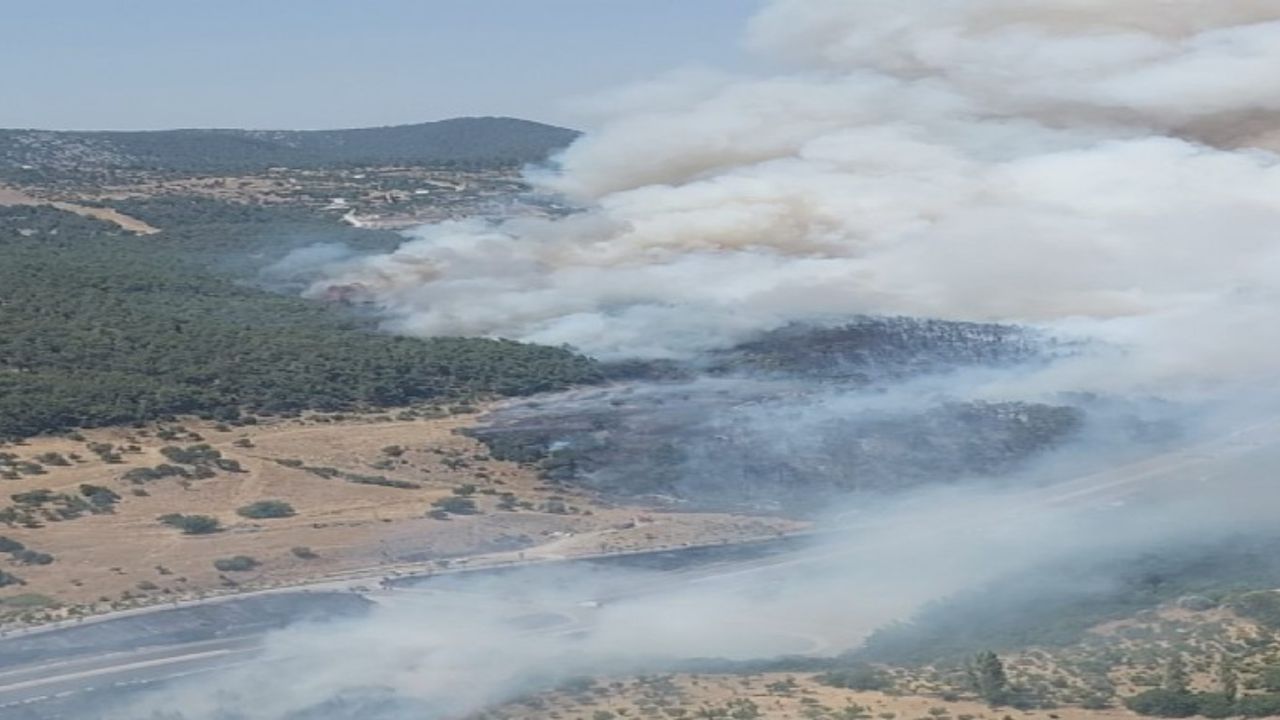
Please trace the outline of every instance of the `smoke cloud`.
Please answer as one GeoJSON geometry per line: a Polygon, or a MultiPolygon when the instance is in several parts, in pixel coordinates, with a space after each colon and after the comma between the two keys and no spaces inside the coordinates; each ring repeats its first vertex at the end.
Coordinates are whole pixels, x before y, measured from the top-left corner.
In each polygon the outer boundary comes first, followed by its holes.
{"type": "Polygon", "coordinates": [[[1168,3],[1161,0],[1017,2],[992,0],[910,1],[781,0],[769,4],[750,24],[750,45],[781,68],[771,78],[679,73],[598,103],[623,110],[560,155],[557,170],[529,174],[539,190],[563,193],[583,208],[567,218],[450,223],[422,227],[394,253],[329,264],[314,294],[345,285],[386,312],[388,330],[417,335],[478,334],[573,346],[602,357],[685,357],[786,323],[875,314],[1024,322],[1102,338],[1133,350],[1133,364],[1149,382],[1268,376],[1280,355],[1275,343],[1259,346],[1254,327],[1277,309],[1280,270],[1273,230],[1280,219],[1280,167],[1273,151],[1280,97],[1270,79],[1280,74],[1280,2],[1257,0],[1168,3]],[[1188,332],[1207,340],[1187,348],[1188,332]]]}
{"type": "Polygon", "coordinates": [[[678,572],[577,568],[520,571],[513,574],[436,582],[388,596],[369,618],[295,627],[273,634],[261,655],[243,667],[214,675],[195,676],[104,714],[111,720],[142,718],[369,720],[456,717],[579,677],[660,671],[694,658],[741,660],[801,654],[831,655],[855,646],[878,626],[906,618],[930,601],[1021,573],[1035,572],[1029,586],[1045,596],[1068,597],[1100,590],[1117,579],[1101,570],[1065,578],[1052,572],[1061,562],[1081,558],[1121,558],[1156,547],[1176,553],[1271,524],[1276,506],[1257,500],[1270,479],[1261,460],[1276,460],[1274,448],[1262,457],[1215,444],[1229,459],[1221,469],[1243,493],[1226,496],[1200,481],[1194,453],[1176,453],[1159,461],[1170,470],[1154,482],[1143,478],[1150,466],[1144,463],[1110,472],[1105,481],[1012,493],[994,488],[925,489],[830,517],[825,531],[800,551],[740,566],[693,568],[678,572]],[[1164,501],[1129,505],[1126,498],[1161,489],[1164,501]],[[1180,492],[1169,500],[1169,484],[1180,492]]]}
{"type": "MultiPolygon", "coordinates": [[[[569,197],[581,210],[565,217],[452,222],[420,227],[393,253],[355,257],[328,248],[286,258],[289,273],[320,274],[309,293],[359,298],[382,310],[387,331],[415,335],[488,335],[576,347],[603,358],[691,358],[795,322],[834,323],[853,316],[882,315],[1026,323],[1060,337],[1092,339],[1096,348],[1030,371],[954,376],[928,383],[968,383],[964,396],[982,399],[1078,390],[1220,399],[1275,378],[1280,344],[1262,331],[1280,311],[1280,88],[1280,0],[771,0],[751,23],[747,42],[778,69],[767,78],[680,72],[594,101],[614,116],[563,152],[553,169],[528,172],[536,191],[569,197]]],[[[792,566],[708,579],[616,572],[569,575],[534,584],[517,577],[400,599],[368,620],[277,634],[265,652],[268,664],[168,689],[119,717],[181,707],[189,718],[383,717],[347,713],[334,704],[345,690],[383,688],[421,704],[388,710],[384,717],[456,716],[576,674],[643,669],[662,659],[836,652],[939,597],[1068,558],[1109,556],[1208,540],[1267,526],[1278,507],[1265,470],[1277,459],[1229,439],[1066,485],[928,487],[876,505],[833,501],[828,535],[792,566]],[[561,615],[563,625],[525,632],[511,618],[561,615]],[[634,596],[616,589],[648,585],[662,590],[634,596]],[[622,598],[599,607],[581,604],[613,593],[622,598]]],[[[779,422],[778,406],[761,407],[757,423],[783,448],[800,447],[781,425],[805,429],[854,405],[905,407],[947,394],[948,388],[872,397],[847,387],[780,405],[810,422],[779,422]]],[[[1027,478],[1060,478],[1085,467],[1077,444],[1024,471],[1027,478]]],[[[1046,592],[1072,591],[1047,572],[1037,579],[1046,592]]],[[[1215,417],[1233,427],[1245,413],[1236,404],[1215,417]]],[[[1248,441],[1274,433],[1266,423],[1248,441]]]]}

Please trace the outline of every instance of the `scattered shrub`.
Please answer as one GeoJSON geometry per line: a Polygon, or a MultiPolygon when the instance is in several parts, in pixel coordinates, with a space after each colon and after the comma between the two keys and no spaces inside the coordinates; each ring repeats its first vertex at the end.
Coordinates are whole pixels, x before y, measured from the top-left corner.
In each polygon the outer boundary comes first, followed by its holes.
{"type": "Polygon", "coordinates": [[[172,462],[188,465],[196,465],[214,462],[221,458],[221,452],[207,444],[197,444],[183,448],[175,446],[167,446],[161,449],[161,454],[172,462]]]}
{"type": "Polygon", "coordinates": [[[1131,710],[1142,715],[1176,718],[1190,717],[1198,713],[1199,707],[1196,696],[1192,693],[1160,688],[1154,688],[1140,693],[1125,700],[1123,704],[1131,710]]]}
{"type": "Polygon", "coordinates": [[[16,562],[27,565],[47,565],[54,562],[54,556],[50,554],[36,551],[28,549],[24,549],[13,553],[12,555],[16,562]]]}
{"type": "Polygon", "coordinates": [[[244,572],[252,570],[262,564],[252,557],[243,555],[238,555],[227,558],[221,558],[214,561],[214,567],[221,572],[244,572]]]}
{"type": "Polygon", "coordinates": [[[433,502],[432,506],[437,509],[451,514],[464,515],[471,515],[479,512],[478,508],[474,500],[468,497],[453,496],[439,499],[433,502]]]}
{"type": "Polygon", "coordinates": [[[119,494],[109,488],[102,486],[90,484],[81,484],[79,487],[80,494],[87,498],[92,505],[102,508],[107,508],[119,502],[121,498],[119,494]]]}
{"type": "Polygon", "coordinates": [[[387,487],[399,489],[420,489],[421,485],[415,482],[392,479],[384,476],[370,476],[348,473],[343,473],[342,476],[349,482],[356,484],[371,485],[387,487]]]}
{"type": "Polygon", "coordinates": [[[168,514],[160,517],[159,521],[167,525],[180,529],[184,534],[193,535],[209,534],[218,532],[223,529],[219,520],[211,516],[199,515],[168,514]]]}
{"type": "Polygon", "coordinates": [[[829,686],[860,691],[875,691],[887,689],[893,685],[892,679],[887,673],[871,665],[860,665],[852,668],[827,672],[817,677],[818,682],[829,686]]]}
{"type": "Polygon", "coordinates": [[[570,509],[563,499],[557,498],[549,498],[542,506],[542,511],[546,513],[564,515],[570,513],[570,509]]]}
{"type": "Polygon", "coordinates": [[[180,477],[187,478],[191,477],[190,471],[175,465],[167,464],[162,464],[152,468],[134,468],[124,473],[121,477],[127,481],[140,484],[144,482],[158,480],[170,477],[180,477]]]}
{"type": "Polygon", "coordinates": [[[237,513],[243,517],[253,519],[267,519],[291,517],[297,513],[290,503],[278,500],[263,500],[238,508],[237,513]]]}
{"type": "Polygon", "coordinates": [[[38,489],[25,492],[12,494],[10,497],[16,503],[20,505],[41,505],[53,501],[57,496],[54,492],[48,489],[38,489]]]}

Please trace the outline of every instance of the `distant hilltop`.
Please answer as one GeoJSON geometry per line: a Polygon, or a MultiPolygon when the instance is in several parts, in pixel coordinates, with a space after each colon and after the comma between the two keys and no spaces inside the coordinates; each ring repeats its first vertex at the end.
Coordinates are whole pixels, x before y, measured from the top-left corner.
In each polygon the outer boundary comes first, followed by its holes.
{"type": "Polygon", "coordinates": [[[470,117],[407,125],[352,129],[299,131],[293,130],[192,129],[149,131],[55,131],[24,129],[0,130],[0,171],[12,177],[13,173],[68,170],[152,170],[182,172],[246,172],[278,166],[293,168],[388,165],[511,166],[540,161],[572,142],[580,134],[576,131],[530,121],[501,117],[470,117]]]}

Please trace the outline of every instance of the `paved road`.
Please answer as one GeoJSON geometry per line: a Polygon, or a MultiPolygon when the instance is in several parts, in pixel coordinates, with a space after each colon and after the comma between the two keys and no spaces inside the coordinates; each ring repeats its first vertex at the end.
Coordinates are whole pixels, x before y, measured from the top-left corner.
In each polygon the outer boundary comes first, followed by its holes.
{"type": "MultiPolygon", "coordinates": [[[[217,598],[197,607],[175,612],[198,612],[212,614],[202,620],[202,630],[155,642],[145,633],[102,649],[99,645],[59,641],[83,628],[58,629],[0,641],[0,718],[76,718],[65,709],[78,698],[91,697],[99,691],[135,688],[250,661],[267,632],[280,624],[265,623],[261,628],[232,624],[233,637],[216,637],[228,629],[218,627],[218,614],[244,612],[244,603],[266,601],[260,598],[217,598]],[[4,660],[16,642],[38,647],[15,661],[4,660]]],[[[983,521],[996,522],[1045,508],[1105,509],[1136,501],[1139,496],[1173,496],[1217,487],[1216,483],[1232,481],[1239,468],[1256,458],[1280,455],[1280,420],[1267,420],[1204,443],[1057,484],[1011,494],[983,521]]],[[[574,608],[563,608],[562,617],[534,621],[528,632],[573,632],[589,628],[591,605],[646,594],[655,594],[701,582],[735,582],[746,588],[768,583],[768,577],[830,560],[833,555],[853,551],[852,546],[827,546],[818,552],[786,547],[784,542],[771,548],[765,544],[746,552],[718,556],[707,549],[673,550],[634,558],[601,557],[575,560],[566,563],[646,563],[664,571],[664,581],[618,582],[574,608]]],[[[362,594],[376,602],[389,602],[438,585],[440,577],[429,581],[404,579],[391,588],[362,594]]],[[[119,623],[145,622],[150,626],[164,626],[166,613],[156,611],[98,622],[94,632],[107,633],[119,623]]],[[[272,591],[266,598],[282,604],[326,594],[272,591]]],[[[875,531],[878,522],[854,517],[846,522],[864,532],[875,531]]],[[[943,534],[963,531],[960,524],[932,527],[927,533],[943,534]]],[[[354,581],[339,581],[324,589],[350,591],[354,581]]],[[[538,564],[549,572],[564,564],[538,564]]]]}
{"type": "Polygon", "coordinates": [[[170,680],[213,669],[223,669],[252,657],[259,647],[261,636],[210,640],[171,647],[149,648],[30,664],[0,671],[0,717],[6,717],[5,710],[29,709],[34,712],[36,706],[102,690],[128,688],[170,680]]]}
{"type": "MultiPolygon", "coordinates": [[[[190,635],[188,619],[166,619],[167,613],[153,613],[147,616],[134,616],[83,628],[73,628],[0,642],[0,660],[8,643],[23,641],[38,648],[38,656],[0,668],[0,718],[7,720],[12,712],[16,718],[71,719],[82,717],[79,710],[99,695],[124,693],[199,673],[221,670],[254,660],[270,628],[242,628],[231,619],[220,625],[218,619],[202,619],[208,633],[237,632],[231,637],[168,642],[138,649],[96,650],[97,639],[55,642],[79,630],[104,631],[117,624],[146,622],[157,627],[172,623],[181,626],[178,636],[190,635]]],[[[590,630],[598,604],[646,594],[659,594],[690,583],[778,563],[783,555],[774,555],[764,548],[737,558],[718,561],[696,557],[705,550],[697,548],[684,551],[695,557],[691,566],[664,571],[658,583],[652,576],[622,577],[601,586],[599,597],[585,597],[571,605],[554,609],[511,601],[509,623],[521,634],[571,634],[590,630]]],[[[465,595],[474,591],[468,580],[483,577],[487,571],[419,578],[417,583],[358,594],[378,604],[411,603],[416,595],[444,593],[465,595]]],[[[522,572],[555,573],[569,566],[603,562],[602,557],[552,564],[543,562],[522,572]]],[[[224,600],[198,610],[211,614],[242,609],[240,604],[258,599],[224,600]]],[[[277,602],[320,598],[318,593],[272,594],[271,599],[277,602]]],[[[681,551],[663,551],[656,556],[677,556],[681,551]]],[[[506,567],[489,572],[510,571],[506,567]]],[[[654,560],[672,562],[669,557],[654,560]]],[[[191,608],[173,612],[194,612],[191,608]]]]}

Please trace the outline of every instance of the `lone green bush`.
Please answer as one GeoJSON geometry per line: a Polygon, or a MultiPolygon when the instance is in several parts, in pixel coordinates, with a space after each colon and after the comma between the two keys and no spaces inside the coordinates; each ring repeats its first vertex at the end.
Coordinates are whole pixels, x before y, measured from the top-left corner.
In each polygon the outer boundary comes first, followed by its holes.
{"type": "Polygon", "coordinates": [[[219,520],[210,516],[198,515],[168,514],[158,518],[161,523],[180,529],[184,534],[195,535],[211,534],[221,531],[222,527],[219,520]]]}
{"type": "Polygon", "coordinates": [[[252,557],[243,555],[238,555],[227,558],[221,558],[214,561],[214,567],[221,572],[243,572],[252,570],[262,564],[252,557]]]}
{"type": "Polygon", "coordinates": [[[453,496],[433,501],[432,506],[437,509],[448,513],[460,515],[471,515],[479,512],[478,508],[474,500],[469,497],[453,496]]]}
{"type": "Polygon", "coordinates": [[[236,513],[243,517],[253,519],[267,519],[291,517],[296,514],[294,507],[286,502],[278,500],[263,500],[239,508],[236,513]]]}

